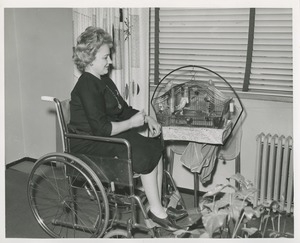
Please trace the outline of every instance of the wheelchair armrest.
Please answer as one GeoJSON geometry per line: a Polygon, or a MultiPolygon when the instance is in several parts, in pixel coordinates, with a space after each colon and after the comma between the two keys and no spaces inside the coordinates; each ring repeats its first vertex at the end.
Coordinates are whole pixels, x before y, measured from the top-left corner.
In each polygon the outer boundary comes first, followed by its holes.
{"type": "Polygon", "coordinates": [[[53,102],[55,98],[50,96],[41,96],[41,100],[45,101],[49,101],[53,102]]]}
{"type": "Polygon", "coordinates": [[[128,159],[131,159],[131,146],[129,142],[125,139],[121,138],[105,137],[98,136],[86,135],[77,134],[67,133],[65,136],[68,138],[81,139],[97,141],[112,143],[124,144],[127,147],[128,159]]]}

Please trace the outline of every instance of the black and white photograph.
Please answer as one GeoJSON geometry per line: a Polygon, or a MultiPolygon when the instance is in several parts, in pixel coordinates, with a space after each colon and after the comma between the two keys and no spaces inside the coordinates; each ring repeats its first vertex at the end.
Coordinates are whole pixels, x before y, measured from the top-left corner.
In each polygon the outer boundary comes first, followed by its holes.
{"type": "Polygon", "coordinates": [[[168,240],[176,238],[183,240],[202,238],[206,240],[234,239],[245,240],[249,238],[264,240],[286,239],[293,243],[299,236],[296,231],[298,220],[296,202],[300,202],[297,193],[297,146],[297,125],[300,121],[298,108],[299,102],[299,64],[300,42],[299,38],[300,4],[297,0],[279,1],[227,1],[212,0],[208,2],[151,1],[102,3],[103,1],[88,3],[31,4],[4,1],[1,5],[2,12],[3,56],[1,91],[1,150],[3,166],[2,183],[2,240],[49,240],[53,238],[87,238],[147,240],[168,240]]]}

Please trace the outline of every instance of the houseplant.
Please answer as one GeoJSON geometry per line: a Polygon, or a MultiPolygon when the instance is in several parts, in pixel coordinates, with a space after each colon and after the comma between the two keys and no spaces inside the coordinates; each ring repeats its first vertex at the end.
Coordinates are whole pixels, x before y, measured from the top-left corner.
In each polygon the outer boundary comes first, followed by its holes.
{"type": "Polygon", "coordinates": [[[254,195],[257,191],[252,182],[248,180],[243,176],[238,173],[226,179],[229,183],[217,185],[213,190],[209,191],[203,195],[202,200],[199,205],[202,216],[203,229],[195,229],[188,232],[192,235],[192,237],[209,238],[264,238],[293,237],[293,234],[285,232],[286,217],[288,216],[285,211],[280,209],[280,203],[276,201],[272,201],[271,203],[265,203],[260,205],[254,206],[254,195]]]}

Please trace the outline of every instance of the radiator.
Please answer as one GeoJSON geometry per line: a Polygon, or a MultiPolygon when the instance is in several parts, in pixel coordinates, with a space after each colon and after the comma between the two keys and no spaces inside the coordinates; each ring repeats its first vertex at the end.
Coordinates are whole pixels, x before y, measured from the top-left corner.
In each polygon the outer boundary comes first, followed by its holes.
{"type": "Polygon", "coordinates": [[[294,203],[293,196],[293,191],[294,187],[293,182],[293,143],[292,137],[288,136],[289,137],[261,133],[257,137],[257,147],[256,162],[254,183],[258,191],[255,196],[254,204],[257,205],[263,203],[269,203],[275,200],[279,202],[282,210],[286,210],[288,213],[293,212],[293,207],[294,203]]]}

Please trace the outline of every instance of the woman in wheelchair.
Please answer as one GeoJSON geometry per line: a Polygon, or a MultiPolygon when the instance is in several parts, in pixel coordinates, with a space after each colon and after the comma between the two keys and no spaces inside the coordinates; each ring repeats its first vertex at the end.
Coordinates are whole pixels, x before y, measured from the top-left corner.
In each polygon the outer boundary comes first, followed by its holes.
{"type": "MultiPolygon", "coordinates": [[[[143,187],[150,206],[148,214],[149,218],[159,225],[169,230],[176,230],[180,228],[176,223],[175,219],[181,218],[187,215],[186,211],[172,208],[166,209],[161,205],[162,177],[163,170],[161,157],[163,148],[158,137],[161,131],[160,124],[153,118],[145,114],[145,112],[136,110],[129,106],[120,95],[116,86],[108,75],[111,62],[110,51],[113,46],[112,38],[108,33],[101,29],[96,27],[89,27],[78,37],[73,59],[78,69],[82,73],[71,94],[70,108],[71,114],[69,129],[74,133],[101,136],[109,136],[127,139],[131,145],[133,169],[134,172],[140,174],[143,187]],[[151,137],[145,137],[139,134],[135,128],[142,127],[145,122],[148,126],[150,131],[151,137]]],[[[102,142],[73,139],[70,144],[72,152],[103,156],[111,156],[121,158],[126,158],[126,151],[124,146],[115,144],[103,146],[102,142]]]]}

